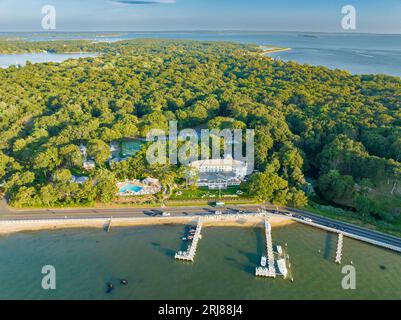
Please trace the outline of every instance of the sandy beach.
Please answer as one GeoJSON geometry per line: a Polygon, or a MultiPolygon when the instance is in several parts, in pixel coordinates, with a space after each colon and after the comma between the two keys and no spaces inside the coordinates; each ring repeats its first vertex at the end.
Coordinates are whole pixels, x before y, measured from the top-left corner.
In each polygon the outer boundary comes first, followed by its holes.
{"type": "MultiPolygon", "coordinates": [[[[109,218],[97,218],[95,219],[60,219],[5,221],[0,221],[0,234],[10,234],[19,232],[48,230],[54,230],[74,228],[107,228],[110,222],[109,218]]],[[[148,226],[155,225],[184,224],[196,224],[198,217],[188,216],[190,217],[164,217],[156,218],[152,217],[136,218],[116,218],[112,220],[111,228],[120,227],[148,226]]],[[[209,218],[204,218],[203,227],[263,227],[264,220],[262,216],[256,216],[252,215],[239,217],[234,215],[227,215],[223,216],[212,216],[209,218]]],[[[271,217],[269,220],[273,227],[288,225],[296,222],[284,217],[271,217]]]]}
{"type": "Polygon", "coordinates": [[[276,53],[281,52],[293,50],[290,48],[278,48],[264,47],[260,47],[261,51],[262,50],[261,54],[262,56],[266,56],[268,54],[276,53]]]}

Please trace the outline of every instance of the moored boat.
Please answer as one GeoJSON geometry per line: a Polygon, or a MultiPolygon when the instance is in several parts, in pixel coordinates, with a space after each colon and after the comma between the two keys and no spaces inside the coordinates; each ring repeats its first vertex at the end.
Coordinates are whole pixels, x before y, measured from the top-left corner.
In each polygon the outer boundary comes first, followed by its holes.
{"type": "Polygon", "coordinates": [[[261,261],[260,263],[262,267],[266,267],[267,261],[267,260],[266,256],[262,256],[261,261]]]}
{"type": "Polygon", "coordinates": [[[285,259],[280,259],[278,260],[277,261],[277,266],[279,270],[280,275],[281,275],[285,278],[287,277],[288,273],[287,266],[286,268],[286,263],[285,259]]]}

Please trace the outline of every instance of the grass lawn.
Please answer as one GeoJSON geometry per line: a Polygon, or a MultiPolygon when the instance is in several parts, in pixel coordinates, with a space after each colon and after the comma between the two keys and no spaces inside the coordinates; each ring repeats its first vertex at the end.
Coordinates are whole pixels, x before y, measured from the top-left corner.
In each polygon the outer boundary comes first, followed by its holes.
{"type": "Polygon", "coordinates": [[[191,189],[176,191],[170,200],[174,201],[179,200],[177,201],[188,200],[214,200],[235,199],[248,198],[248,195],[238,187],[231,187],[227,189],[219,191],[220,190],[210,190],[206,188],[191,189]]]}
{"type": "MultiPolygon", "coordinates": [[[[392,187],[394,185],[384,182],[379,183],[367,193],[367,197],[371,199],[375,204],[376,207],[383,212],[387,213],[385,220],[369,216],[365,217],[353,211],[345,209],[337,209],[330,206],[322,206],[317,203],[326,204],[319,199],[311,199],[310,202],[311,205],[305,208],[305,210],[330,218],[339,220],[364,227],[386,233],[401,237],[401,200],[400,193],[395,192],[391,195],[392,187]]],[[[340,204],[350,207],[354,205],[352,201],[344,201],[340,204]]]]}
{"type": "Polygon", "coordinates": [[[394,222],[390,223],[382,220],[377,220],[372,217],[368,217],[364,218],[354,212],[344,210],[340,211],[331,210],[331,207],[326,207],[325,209],[315,208],[310,205],[304,208],[305,210],[319,215],[349,223],[356,225],[385,233],[391,234],[395,236],[401,237],[401,216],[396,217],[394,222]]]}
{"type": "Polygon", "coordinates": [[[89,176],[89,172],[85,170],[82,168],[75,167],[70,169],[71,174],[75,176],[89,176]]]}
{"type": "MultiPolygon", "coordinates": [[[[167,206],[174,207],[181,207],[210,206],[214,206],[216,201],[212,200],[168,200],[166,203],[167,206]]],[[[227,200],[228,199],[218,200],[219,201],[223,201],[227,207],[228,204],[229,205],[257,205],[259,204],[256,200],[243,198],[233,199],[232,198],[227,200]]]]}

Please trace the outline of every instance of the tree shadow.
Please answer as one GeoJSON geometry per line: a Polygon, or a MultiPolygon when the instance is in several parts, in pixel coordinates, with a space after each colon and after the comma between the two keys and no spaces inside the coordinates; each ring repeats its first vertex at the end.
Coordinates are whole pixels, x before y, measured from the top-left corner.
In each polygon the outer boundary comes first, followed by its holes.
{"type": "Polygon", "coordinates": [[[245,264],[238,261],[238,260],[231,257],[224,257],[225,262],[226,261],[235,268],[239,270],[244,271],[247,273],[252,274],[254,274],[255,271],[253,266],[250,264],[245,264]]]}
{"type": "Polygon", "coordinates": [[[325,245],[323,254],[323,258],[326,260],[331,260],[334,254],[335,243],[335,239],[334,235],[330,232],[327,232],[326,234],[325,241],[325,245]]]}
{"type": "Polygon", "coordinates": [[[255,235],[256,241],[256,252],[261,256],[265,254],[264,252],[265,250],[265,242],[264,235],[260,228],[254,228],[253,230],[255,235]]]}
{"type": "Polygon", "coordinates": [[[242,250],[238,250],[238,253],[242,256],[246,258],[247,262],[243,263],[239,262],[237,259],[230,257],[225,257],[224,259],[231,264],[236,268],[247,273],[254,275],[256,266],[258,266],[259,260],[262,254],[263,256],[264,245],[265,239],[264,241],[263,233],[257,228],[253,228],[254,233],[256,241],[256,248],[255,252],[249,252],[242,250]]]}
{"type": "Polygon", "coordinates": [[[156,243],[154,242],[151,244],[154,249],[159,252],[168,257],[174,257],[176,252],[176,251],[166,247],[162,247],[160,243],[156,243]]]}
{"type": "Polygon", "coordinates": [[[175,250],[173,250],[169,248],[160,248],[161,252],[165,255],[169,257],[174,258],[176,253],[175,250]]]}

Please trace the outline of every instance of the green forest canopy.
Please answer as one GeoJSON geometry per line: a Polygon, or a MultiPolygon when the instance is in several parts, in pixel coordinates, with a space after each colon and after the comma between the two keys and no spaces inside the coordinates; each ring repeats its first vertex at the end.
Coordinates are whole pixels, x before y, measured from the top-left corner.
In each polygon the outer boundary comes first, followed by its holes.
{"type": "MultiPolygon", "coordinates": [[[[206,124],[212,127],[254,128],[256,136],[256,172],[245,186],[258,200],[284,204],[305,205],[305,176],[315,180],[318,194],[322,199],[356,207],[364,214],[378,215],[387,218],[401,209],[396,205],[385,206],[385,213],[379,203],[383,197],[396,198],[400,196],[401,161],[401,79],[383,75],[352,75],[345,71],[279,61],[262,56],[255,46],[226,43],[144,39],[109,43],[92,43],[88,41],[22,42],[14,41],[0,41],[0,53],[45,51],[52,52],[99,52],[101,56],[58,63],[28,64],[23,68],[11,67],[0,70],[0,181],[6,181],[4,188],[11,203],[16,206],[48,206],[58,204],[83,204],[95,201],[108,202],[114,198],[116,179],[143,177],[151,172],[169,182],[173,178],[158,168],[146,168],[143,152],[130,159],[111,168],[102,164],[91,174],[91,179],[81,185],[70,182],[71,176],[82,168],[82,158],[78,146],[82,143],[88,145],[93,157],[101,161],[109,157],[105,143],[127,137],[144,136],[150,128],[167,128],[169,120],[177,120],[181,129],[206,124]]],[[[170,168],[176,182],[182,178],[179,168],[170,168]]]]}

